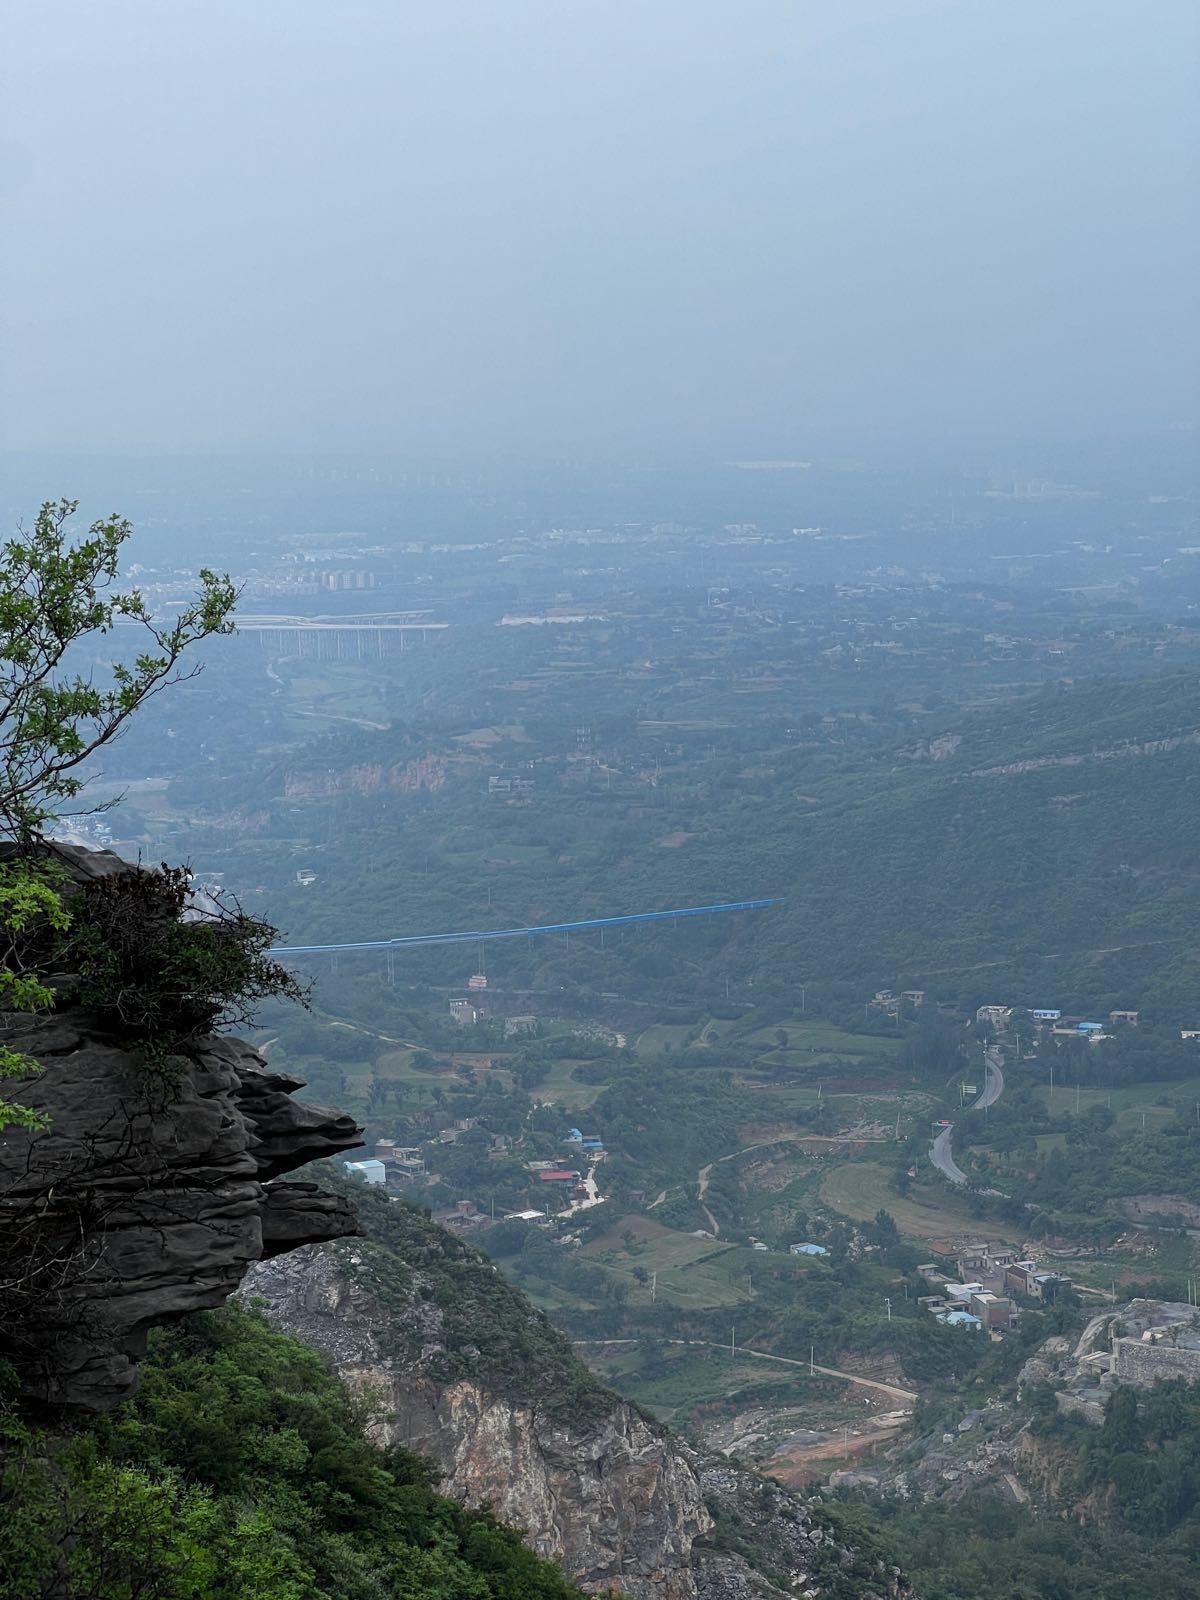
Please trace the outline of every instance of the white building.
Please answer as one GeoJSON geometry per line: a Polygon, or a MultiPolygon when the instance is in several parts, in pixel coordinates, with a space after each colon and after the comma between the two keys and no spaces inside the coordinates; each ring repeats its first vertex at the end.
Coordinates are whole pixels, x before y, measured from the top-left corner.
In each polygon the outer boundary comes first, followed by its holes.
{"type": "Polygon", "coordinates": [[[383,1186],[386,1181],[386,1170],[384,1162],[373,1158],[369,1158],[358,1161],[350,1161],[345,1163],[347,1171],[353,1175],[361,1178],[371,1185],[383,1186]]]}

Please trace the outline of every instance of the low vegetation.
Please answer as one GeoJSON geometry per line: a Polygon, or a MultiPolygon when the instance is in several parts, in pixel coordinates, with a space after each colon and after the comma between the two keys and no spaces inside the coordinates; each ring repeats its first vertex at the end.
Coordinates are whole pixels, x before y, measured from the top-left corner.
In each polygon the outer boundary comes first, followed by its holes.
{"type": "Polygon", "coordinates": [[[403,1450],[379,1451],[363,1437],[363,1413],[312,1350],[270,1329],[255,1312],[234,1304],[153,1334],[137,1397],[116,1414],[66,1433],[33,1427],[8,1406],[0,1410],[0,1593],[28,1600],[437,1600],[581,1600],[578,1589],[524,1546],[516,1532],[435,1493],[429,1467],[403,1450]]]}

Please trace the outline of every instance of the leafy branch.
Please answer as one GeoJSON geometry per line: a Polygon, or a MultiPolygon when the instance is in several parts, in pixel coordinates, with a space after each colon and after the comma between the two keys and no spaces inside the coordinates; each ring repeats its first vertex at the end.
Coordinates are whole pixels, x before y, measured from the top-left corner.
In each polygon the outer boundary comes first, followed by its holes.
{"type": "Polygon", "coordinates": [[[177,670],[183,653],[205,637],[233,632],[231,616],[237,595],[230,578],[201,569],[199,594],[170,622],[155,620],[139,591],[109,592],[117,577],[120,550],[133,531],[130,522],[115,515],[92,524],[85,538],[72,545],[67,528],[78,502],[44,502],[31,532],[20,531],[0,551],[0,831],[24,844],[37,839],[45,823],[84,787],[79,768],[93,752],[110,741],[143,703],[163,688],[196,674],[177,670]],[[140,629],[144,647],[130,660],[111,662],[109,681],[103,685],[65,665],[71,648],[92,634],[108,634],[123,625],[140,629]]]}

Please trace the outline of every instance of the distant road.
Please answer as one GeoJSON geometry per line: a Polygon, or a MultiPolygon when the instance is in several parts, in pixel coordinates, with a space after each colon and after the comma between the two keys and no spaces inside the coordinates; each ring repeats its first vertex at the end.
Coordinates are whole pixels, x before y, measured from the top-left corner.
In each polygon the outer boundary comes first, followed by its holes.
{"type": "Polygon", "coordinates": [[[970,1109],[985,1109],[996,1102],[1003,1091],[1005,1083],[1002,1067],[1002,1054],[998,1046],[989,1046],[985,1053],[985,1085],[982,1093],[970,1109]]]}
{"type": "MultiPolygon", "coordinates": [[[[903,1402],[914,1404],[918,1398],[917,1393],[894,1384],[799,1359],[784,1357],[743,1345],[735,1345],[737,1355],[775,1362],[802,1369],[811,1373],[832,1376],[860,1386],[878,1391],[903,1402]]],[[[729,1352],[730,1344],[675,1338],[661,1338],[660,1342],[676,1346],[689,1346],[729,1352]]],[[[572,1345],[600,1346],[633,1345],[639,1341],[631,1338],[572,1339],[572,1345]]]]}
{"type": "MultiPolygon", "coordinates": [[[[966,1186],[970,1180],[953,1158],[952,1149],[953,1125],[944,1129],[933,1139],[930,1149],[930,1162],[955,1186],[966,1186]]],[[[998,1046],[992,1045],[985,1050],[985,1084],[982,1092],[968,1109],[972,1111],[986,1109],[996,1103],[1003,1091],[1005,1082],[1001,1064],[1002,1056],[998,1046]]]]}
{"type": "Polygon", "coordinates": [[[966,1185],[969,1180],[967,1176],[954,1161],[951,1148],[952,1127],[947,1127],[932,1141],[930,1149],[930,1158],[933,1165],[953,1184],[960,1186],[966,1185]]]}

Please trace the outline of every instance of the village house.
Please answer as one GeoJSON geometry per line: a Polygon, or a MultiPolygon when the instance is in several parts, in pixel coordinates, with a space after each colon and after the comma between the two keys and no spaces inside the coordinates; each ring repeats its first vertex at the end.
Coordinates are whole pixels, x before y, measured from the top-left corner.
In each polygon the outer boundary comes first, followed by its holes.
{"type": "Polygon", "coordinates": [[[460,1199],[449,1209],[433,1212],[432,1219],[442,1226],[459,1233],[465,1233],[487,1225],[491,1220],[490,1216],[479,1209],[475,1203],[469,1199],[460,1199]]]}
{"type": "Polygon", "coordinates": [[[347,1171],[371,1185],[376,1186],[383,1186],[386,1181],[386,1169],[383,1162],[375,1159],[368,1158],[357,1161],[348,1161],[344,1163],[347,1171]]]}
{"type": "Polygon", "coordinates": [[[1039,1301],[1048,1302],[1060,1291],[1071,1287],[1071,1279],[1062,1274],[1041,1269],[1033,1259],[1012,1262],[1004,1271],[1004,1287],[1011,1292],[1039,1301]]]}
{"type": "Polygon", "coordinates": [[[1010,1248],[988,1241],[969,1245],[957,1256],[957,1267],[960,1279],[964,1282],[973,1276],[985,1279],[998,1278],[1017,1258],[1017,1252],[1010,1248]]]}
{"type": "Polygon", "coordinates": [[[531,1035],[536,1033],[538,1028],[538,1019],[536,1015],[524,1014],[505,1018],[503,1030],[505,1039],[525,1035],[531,1035]]]}
{"type": "Polygon", "coordinates": [[[987,1332],[1004,1331],[1011,1327],[1014,1314],[1013,1304],[1009,1299],[985,1290],[972,1295],[969,1304],[970,1312],[978,1317],[987,1332]]]}
{"type": "Polygon", "coordinates": [[[993,1029],[1000,1030],[1006,1029],[1012,1021],[1013,1007],[991,1004],[980,1006],[976,1012],[976,1023],[990,1025],[993,1029]]]}

